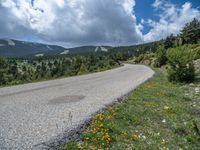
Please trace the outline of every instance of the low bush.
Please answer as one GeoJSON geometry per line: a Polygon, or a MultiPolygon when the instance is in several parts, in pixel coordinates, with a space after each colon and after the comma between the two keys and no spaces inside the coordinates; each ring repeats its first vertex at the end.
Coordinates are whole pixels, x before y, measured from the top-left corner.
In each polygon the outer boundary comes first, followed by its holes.
{"type": "Polygon", "coordinates": [[[138,64],[136,63],[138,63],[146,65],[152,65],[154,63],[155,57],[155,53],[144,53],[146,54],[142,54],[137,57],[135,57],[134,63],[138,64]]]}
{"type": "Polygon", "coordinates": [[[168,77],[170,81],[177,82],[190,82],[194,81],[195,77],[195,70],[193,62],[194,58],[194,54],[192,52],[188,47],[184,46],[180,47],[174,48],[168,50],[167,53],[167,57],[169,66],[168,71],[168,77]]]}
{"type": "Polygon", "coordinates": [[[195,53],[195,60],[198,59],[200,59],[200,46],[194,49],[195,53]]]}

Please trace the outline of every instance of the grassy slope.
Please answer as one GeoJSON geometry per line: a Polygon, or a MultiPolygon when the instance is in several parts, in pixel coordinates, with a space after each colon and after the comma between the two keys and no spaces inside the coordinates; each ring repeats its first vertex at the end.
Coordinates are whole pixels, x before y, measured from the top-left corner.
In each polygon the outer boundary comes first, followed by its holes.
{"type": "Polygon", "coordinates": [[[122,149],[190,149],[196,150],[200,148],[200,134],[198,130],[200,126],[200,96],[199,92],[195,92],[195,85],[187,86],[176,85],[167,81],[166,75],[162,70],[157,70],[155,77],[135,90],[131,96],[127,100],[116,106],[108,108],[103,114],[99,114],[95,117],[90,125],[81,136],[81,141],[68,143],[64,149],[111,149],[115,150],[122,149]]]}

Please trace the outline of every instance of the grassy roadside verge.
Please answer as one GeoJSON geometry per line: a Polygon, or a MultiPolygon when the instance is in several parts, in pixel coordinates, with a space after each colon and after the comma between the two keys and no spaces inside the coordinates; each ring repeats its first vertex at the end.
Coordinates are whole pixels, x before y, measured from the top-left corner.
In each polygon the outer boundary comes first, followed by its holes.
{"type": "Polygon", "coordinates": [[[197,150],[200,146],[200,133],[199,129],[200,125],[200,93],[195,91],[195,87],[192,86],[178,85],[168,82],[165,72],[157,69],[154,78],[137,88],[127,100],[116,106],[110,107],[102,114],[98,114],[93,120],[90,125],[81,136],[81,141],[67,143],[64,149],[68,150],[81,149],[111,149],[115,150],[122,149],[173,149],[190,149],[197,150]],[[192,89],[194,92],[191,93],[192,89]]]}

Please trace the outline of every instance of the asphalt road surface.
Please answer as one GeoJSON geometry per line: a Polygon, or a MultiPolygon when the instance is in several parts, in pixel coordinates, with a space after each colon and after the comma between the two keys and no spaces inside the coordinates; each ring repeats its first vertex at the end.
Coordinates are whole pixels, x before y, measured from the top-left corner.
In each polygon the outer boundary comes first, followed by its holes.
{"type": "Polygon", "coordinates": [[[146,80],[153,76],[154,72],[148,67],[140,65],[133,65],[125,64],[124,66],[111,70],[87,75],[72,77],[61,79],[28,84],[10,87],[0,88],[0,150],[6,150],[41,149],[50,148],[47,143],[55,143],[69,134],[71,130],[76,128],[90,118],[95,113],[108,105],[117,101],[120,97],[124,96],[146,80]]]}

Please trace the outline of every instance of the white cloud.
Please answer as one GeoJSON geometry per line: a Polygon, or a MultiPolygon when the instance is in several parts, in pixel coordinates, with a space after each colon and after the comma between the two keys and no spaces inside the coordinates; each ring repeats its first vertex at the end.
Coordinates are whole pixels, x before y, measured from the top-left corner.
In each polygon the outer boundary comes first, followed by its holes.
{"type": "Polygon", "coordinates": [[[176,6],[176,5],[171,3],[167,1],[157,0],[155,0],[155,1],[152,6],[157,10],[161,11],[161,13],[159,15],[159,21],[147,20],[146,22],[151,28],[151,30],[145,35],[144,36],[144,41],[148,42],[151,41],[159,40],[162,38],[164,38],[173,33],[174,35],[179,34],[181,29],[183,28],[185,24],[189,22],[193,19],[196,18],[200,20],[200,10],[196,9],[198,8],[193,8],[191,3],[189,2],[187,2],[180,7],[176,6]]]}
{"type": "Polygon", "coordinates": [[[142,25],[136,23],[136,18],[133,9],[135,5],[135,0],[66,0],[33,0],[34,5],[32,6],[31,2],[26,0],[0,0],[0,29],[1,37],[5,36],[10,37],[19,38],[23,38],[28,36],[32,36],[36,37],[40,40],[43,40],[49,42],[58,42],[62,43],[66,45],[77,45],[98,44],[121,45],[127,45],[142,42],[143,36],[141,32],[142,25]],[[8,16],[6,19],[2,14],[8,16]]]}
{"type": "Polygon", "coordinates": [[[34,5],[32,5],[31,0],[0,0],[0,38],[4,37],[22,39],[34,39],[38,41],[42,41],[55,44],[59,43],[67,46],[97,44],[114,45],[116,46],[121,45],[132,45],[137,43],[146,42],[157,40],[164,38],[172,33],[178,34],[184,25],[195,17],[200,20],[200,11],[196,8],[192,7],[191,3],[187,2],[180,7],[165,0],[156,0],[152,5],[154,9],[158,12],[159,21],[155,21],[150,19],[145,20],[141,18],[141,23],[137,24],[136,21],[136,17],[134,12],[134,8],[136,4],[134,0],[47,0],[32,0],[34,5]],[[149,25],[151,29],[147,34],[143,35],[142,33],[145,24],[149,25]]]}
{"type": "Polygon", "coordinates": [[[158,8],[164,3],[160,0],[155,0],[155,1],[152,5],[153,7],[158,8]]]}

